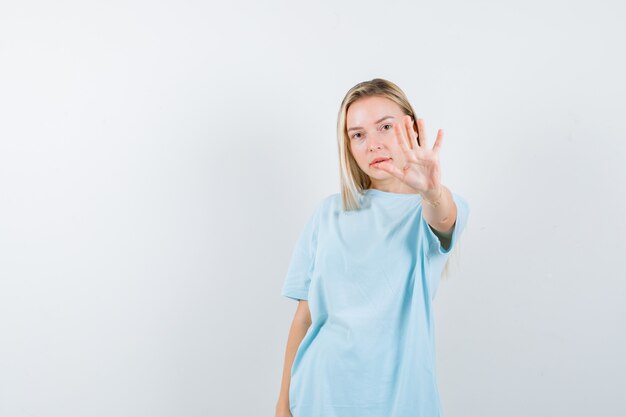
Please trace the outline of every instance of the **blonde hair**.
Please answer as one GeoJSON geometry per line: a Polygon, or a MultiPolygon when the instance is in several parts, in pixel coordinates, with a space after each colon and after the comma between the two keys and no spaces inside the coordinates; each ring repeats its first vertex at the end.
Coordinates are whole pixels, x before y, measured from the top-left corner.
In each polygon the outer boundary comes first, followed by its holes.
{"type": "MultiPolygon", "coordinates": [[[[350,150],[346,124],[347,112],[351,104],[361,98],[376,96],[387,98],[397,104],[405,114],[412,117],[414,129],[417,133],[417,118],[414,110],[404,92],[393,82],[380,78],[358,83],[348,91],[343,99],[338,113],[337,128],[337,142],[339,155],[340,187],[343,210],[348,211],[361,209],[359,197],[372,185],[369,176],[359,167],[350,150]]],[[[449,257],[443,268],[442,278],[445,278],[448,274],[449,257]]],[[[420,143],[418,135],[418,144],[420,143]]]]}

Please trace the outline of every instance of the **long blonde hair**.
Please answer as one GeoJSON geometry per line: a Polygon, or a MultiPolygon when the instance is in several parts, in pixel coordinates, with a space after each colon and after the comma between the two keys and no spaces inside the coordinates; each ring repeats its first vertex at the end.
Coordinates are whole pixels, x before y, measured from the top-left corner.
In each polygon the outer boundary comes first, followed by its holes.
{"type": "MultiPolygon", "coordinates": [[[[339,155],[340,187],[343,211],[360,210],[359,196],[372,184],[369,176],[360,169],[350,150],[346,124],[347,112],[350,105],[360,98],[375,96],[384,97],[396,103],[406,115],[411,115],[413,122],[413,128],[417,133],[417,118],[414,110],[404,92],[393,82],[379,78],[358,83],[347,92],[342,102],[338,113],[337,128],[337,142],[339,155]]],[[[452,253],[443,267],[442,279],[447,276],[449,263],[452,253]]],[[[418,135],[418,145],[420,143],[418,135]]]]}

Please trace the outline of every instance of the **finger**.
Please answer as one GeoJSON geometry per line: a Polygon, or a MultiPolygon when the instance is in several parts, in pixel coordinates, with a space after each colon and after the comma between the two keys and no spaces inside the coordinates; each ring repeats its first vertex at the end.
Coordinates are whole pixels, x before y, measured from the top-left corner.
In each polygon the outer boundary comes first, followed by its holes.
{"type": "Polygon", "coordinates": [[[393,125],[395,134],[398,142],[402,150],[405,154],[406,155],[410,154],[412,151],[409,147],[408,141],[406,137],[404,125],[399,123],[394,123],[393,125]]]}
{"type": "Polygon", "coordinates": [[[414,124],[413,119],[410,115],[406,115],[406,123],[408,135],[410,139],[409,140],[413,149],[420,147],[420,145],[417,140],[417,133],[414,128],[414,124]]]}
{"type": "Polygon", "coordinates": [[[433,151],[438,152],[440,151],[441,146],[443,139],[443,129],[439,129],[438,134],[433,147],[433,151]]]}
{"type": "Polygon", "coordinates": [[[391,161],[385,161],[380,163],[376,164],[375,168],[381,169],[382,170],[388,173],[401,180],[404,178],[404,172],[396,167],[391,161]]]}
{"type": "Polygon", "coordinates": [[[425,132],[424,120],[420,118],[417,120],[419,139],[420,137],[420,146],[426,148],[427,146],[427,140],[425,132]]]}

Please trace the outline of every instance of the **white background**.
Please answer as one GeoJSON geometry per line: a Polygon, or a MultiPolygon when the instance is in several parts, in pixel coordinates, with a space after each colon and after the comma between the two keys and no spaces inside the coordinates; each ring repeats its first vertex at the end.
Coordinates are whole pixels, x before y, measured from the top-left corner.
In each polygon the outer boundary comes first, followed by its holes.
{"type": "Polygon", "coordinates": [[[625,7],[622,1],[334,2],[60,1],[3,1],[0,5],[0,417],[273,416],[279,389],[288,330],[297,303],[279,295],[295,240],[318,200],[339,190],[335,124],[341,98],[355,83],[381,76],[401,86],[425,122],[431,146],[438,128],[445,129],[441,158],[443,184],[466,198],[472,209],[450,277],[440,285],[435,304],[438,379],[445,417],[625,416],[623,391],[626,368],[624,240],[626,203],[626,44],[625,7]]]}

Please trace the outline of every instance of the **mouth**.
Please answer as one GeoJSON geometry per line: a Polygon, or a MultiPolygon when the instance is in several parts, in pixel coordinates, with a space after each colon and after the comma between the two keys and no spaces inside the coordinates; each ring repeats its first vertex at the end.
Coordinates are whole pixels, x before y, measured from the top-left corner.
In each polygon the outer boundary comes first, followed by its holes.
{"type": "Polygon", "coordinates": [[[369,164],[371,165],[369,166],[375,166],[379,163],[385,161],[393,159],[391,158],[377,158],[369,164]]]}

